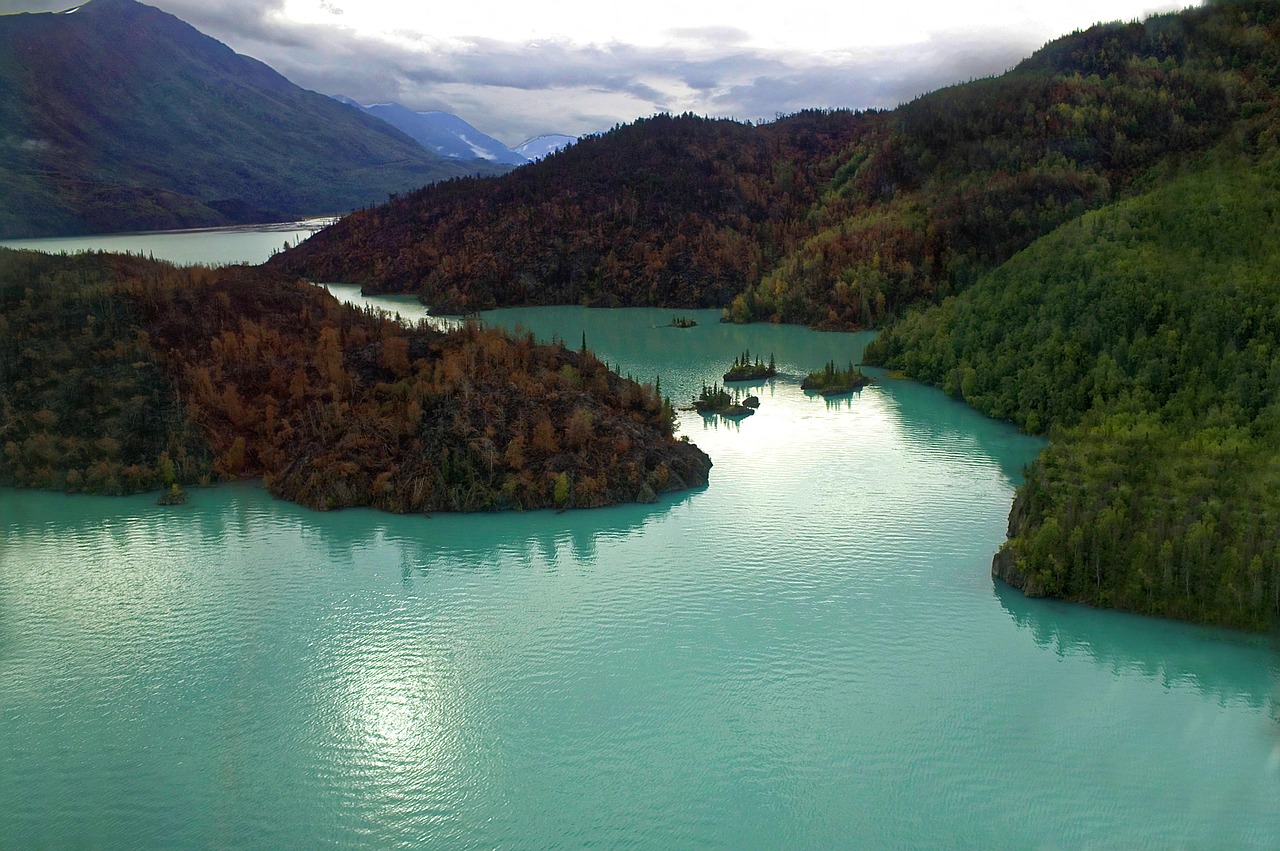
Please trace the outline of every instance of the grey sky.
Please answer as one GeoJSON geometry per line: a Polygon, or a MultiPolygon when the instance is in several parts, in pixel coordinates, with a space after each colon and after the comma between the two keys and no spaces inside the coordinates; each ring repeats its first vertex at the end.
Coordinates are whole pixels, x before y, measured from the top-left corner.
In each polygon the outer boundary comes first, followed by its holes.
{"type": "MultiPolygon", "coordinates": [[[[808,107],[890,107],[940,86],[1005,70],[1046,41],[1099,20],[1132,19],[1190,4],[1155,0],[999,0],[969,5],[931,0],[897,4],[859,0],[793,0],[770,7],[717,0],[651,0],[633,9],[569,0],[541,8],[526,1],[504,8],[505,0],[445,10],[434,4],[379,0],[151,0],[155,4],[237,50],[266,62],[299,85],[328,94],[342,93],[365,103],[395,100],[415,109],[449,110],[511,145],[544,132],[587,133],[663,110],[758,120],[808,107]]],[[[0,0],[0,12],[60,10],[74,4],[74,0],[0,0]]]]}

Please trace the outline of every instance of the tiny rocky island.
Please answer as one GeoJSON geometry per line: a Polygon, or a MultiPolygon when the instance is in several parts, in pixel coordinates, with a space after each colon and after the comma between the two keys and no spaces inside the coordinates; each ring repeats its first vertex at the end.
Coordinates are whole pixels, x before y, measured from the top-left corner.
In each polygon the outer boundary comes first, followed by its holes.
{"type": "Polygon", "coordinates": [[[820,394],[824,396],[833,396],[847,394],[859,389],[870,383],[870,379],[857,367],[850,363],[843,369],[837,368],[834,361],[829,361],[822,369],[808,374],[801,384],[801,388],[807,392],[820,394]]]}
{"type": "Polygon", "coordinates": [[[682,329],[686,329],[696,327],[698,323],[694,320],[684,316],[673,316],[667,327],[682,329]]]}
{"type": "Polygon", "coordinates": [[[767,364],[762,361],[757,356],[753,362],[750,350],[745,350],[736,357],[731,367],[723,376],[724,382],[734,382],[758,380],[776,377],[777,373],[774,355],[771,353],[767,364]]]}
{"type": "Polygon", "coordinates": [[[705,416],[717,415],[731,419],[740,419],[754,414],[760,403],[758,397],[752,395],[739,402],[724,388],[717,384],[710,387],[703,384],[699,395],[693,399],[692,409],[705,416]]]}

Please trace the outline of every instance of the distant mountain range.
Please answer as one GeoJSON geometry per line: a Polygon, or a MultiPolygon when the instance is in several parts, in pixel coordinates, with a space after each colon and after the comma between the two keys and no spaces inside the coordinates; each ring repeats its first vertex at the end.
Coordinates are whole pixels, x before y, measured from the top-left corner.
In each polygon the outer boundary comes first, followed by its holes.
{"type": "Polygon", "coordinates": [[[343,107],[328,97],[299,88],[261,62],[242,56],[169,14],[131,0],[92,0],[64,13],[0,15],[0,236],[19,237],[235,224],[349,211],[431,182],[457,176],[502,173],[510,164],[487,157],[468,159],[434,154],[385,122],[343,107]]]}
{"type": "Polygon", "coordinates": [[[528,140],[513,149],[482,132],[458,116],[442,111],[416,112],[398,103],[383,103],[363,105],[348,97],[336,94],[335,99],[359,109],[384,121],[408,135],[429,151],[445,158],[460,159],[479,158],[490,162],[517,166],[541,159],[577,141],[576,137],[557,134],[541,135],[528,140]]]}

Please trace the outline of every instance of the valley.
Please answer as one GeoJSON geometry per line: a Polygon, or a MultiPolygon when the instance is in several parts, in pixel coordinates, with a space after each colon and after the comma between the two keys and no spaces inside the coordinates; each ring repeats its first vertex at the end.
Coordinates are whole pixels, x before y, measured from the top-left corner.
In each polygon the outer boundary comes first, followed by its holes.
{"type": "Polygon", "coordinates": [[[801,50],[765,46],[745,6],[726,27],[671,8],[586,44],[555,33],[563,9],[412,10],[381,19],[378,4],[182,5],[186,0],[91,0],[71,9],[0,15],[0,683],[0,835],[17,847],[1280,847],[1280,144],[1280,1],[1224,0],[1076,29],[956,84],[891,87],[906,62],[969,69],[969,52],[992,58],[1017,24],[962,10],[988,27],[976,41],[917,13],[926,42],[867,49],[874,67],[819,51],[829,34],[810,29],[801,50]]]}

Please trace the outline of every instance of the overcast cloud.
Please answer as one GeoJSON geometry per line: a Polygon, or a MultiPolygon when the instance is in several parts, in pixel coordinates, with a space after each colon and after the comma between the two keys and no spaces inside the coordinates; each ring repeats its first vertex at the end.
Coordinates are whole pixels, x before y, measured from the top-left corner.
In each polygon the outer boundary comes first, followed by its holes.
{"type": "MultiPolygon", "coordinates": [[[[944,85],[1004,71],[1047,40],[1100,19],[1129,19],[1189,5],[1148,0],[1116,0],[1102,3],[996,0],[990,4],[888,4],[845,0],[844,5],[824,4],[819,28],[792,31],[727,5],[719,22],[707,15],[708,5],[687,18],[674,6],[662,27],[651,19],[603,20],[598,12],[579,29],[574,21],[515,20],[487,5],[494,27],[468,20],[445,21],[429,28],[410,15],[373,14],[392,0],[352,2],[345,0],[153,0],[155,4],[241,52],[266,62],[297,84],[327,94],[343,94],[365,103],[396,101],[418,110],[438,109],[452,112],[511,145],[541,133],[587,134],[663,110],[756,120],[809,107],[891,107],[944,85]],[[954,11],[969,10],[962,26],[954,11]]],[[[74,3],[39,0],[0,0],[0,12],[59,10],[74,3]]],[[[418,14],[427,4],[412,4],[418,14]]]]}

